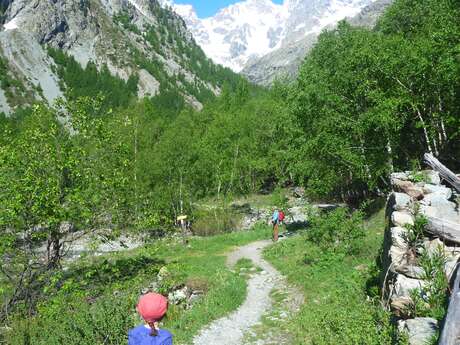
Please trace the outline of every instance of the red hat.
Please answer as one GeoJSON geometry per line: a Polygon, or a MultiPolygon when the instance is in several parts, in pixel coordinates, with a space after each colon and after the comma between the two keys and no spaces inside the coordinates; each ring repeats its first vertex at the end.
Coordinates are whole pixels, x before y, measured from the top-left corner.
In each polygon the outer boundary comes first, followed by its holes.
{"type": "Polygon", "coordinates": [[[148,293],[140,297],[137,307],[138,312],[144,320],[148,322],[152,322],[160,320],[164,315],[167,311],[168,303],[167,299],[163,296],[159,294],[155,293],[148,293]]]}

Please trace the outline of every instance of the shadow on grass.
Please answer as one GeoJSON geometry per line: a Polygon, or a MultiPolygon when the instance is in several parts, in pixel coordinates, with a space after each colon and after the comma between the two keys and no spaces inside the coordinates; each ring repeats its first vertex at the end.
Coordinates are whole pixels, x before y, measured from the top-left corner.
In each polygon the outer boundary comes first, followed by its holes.
{"type": "Polygon", "coordinates": [[[66,281],[75,281],[80,283],[80,287],[87,289],[102,289],[106,288],[108,284],[116,283],[132,280],[133,278],[142,274],[147,274],[154,276],[158,273],[159,269],[167,263],[163,260],[143,254],[134,257],[108,258],[100,260],[94,263],[78,266],[65,272],[58,286],[65,284],[66,281]]]}
{"type": "Polygon", "coordinates": [[[306,221],[298,221],[296,222],[292,222],[288,224],[285,225],[285,228],[288,233],[294,234],[300,231],[303,231],[307,229],[309,225],[310,224],[306,221]]]}

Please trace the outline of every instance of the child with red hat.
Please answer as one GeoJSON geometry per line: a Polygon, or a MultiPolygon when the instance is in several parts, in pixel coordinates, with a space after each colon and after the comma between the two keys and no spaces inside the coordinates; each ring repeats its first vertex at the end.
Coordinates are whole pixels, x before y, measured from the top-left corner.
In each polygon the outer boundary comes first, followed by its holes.
{"type": "Polygon", "coordinates": [[[148,293],[141,296],[136,309],[145,322],[145,324],[137,327],[129,331],[128,338],[128,345],[172,345],[172,334],[166,330],[159,329],[158,324],[165,314],[168,307],[168,300],[163,296],[156,293],[148,293]]]}

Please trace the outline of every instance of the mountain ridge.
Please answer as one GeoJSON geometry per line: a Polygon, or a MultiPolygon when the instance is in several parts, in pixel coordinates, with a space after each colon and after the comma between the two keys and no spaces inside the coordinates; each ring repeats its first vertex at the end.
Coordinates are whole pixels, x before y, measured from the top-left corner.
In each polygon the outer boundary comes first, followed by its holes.
{"type": "Polygon", "coordinates": [[[237,77],[228,70],[213,63],[203,52],[197,44],[180,16],[162,7],[157,0],[62,0],[54,2],[15,0],[1,0],[0,27],[0,58],[7,67],[5,79],[0,86],[0,112],[8,114],[13,112],[15,108],[41,101],[51,104],[71,87],[56,73],[57,65],[47,53],[47,46],[61,50],[73,58],[84,68],[92,61],[100,71],[105,65],[112,75],[126,81],[132,76],[138,77],[138,97],[153,97],[168,91],[175,91],[190,105],[196,109],[201,109],[203,102],[214,95],[218,95],[225,80],[235,81],[237,77]]]}
{"type": "Polygon", "coordinates": [[[175,12],[182,16],[197,42],[206,53],[210,57],[216,62],[231,68],[237,72],[241,72],[248,63],[275,51],[291,45],[295,42],[312,34],[318,35],[324,28],[345,18],[355,16],[366,6],[378,0],[317,0],[313,1],[297,0],[285,0],[283,4],[276,4],[269,0],[247,0],[238,2],[222,9],[212,17],[200,19],[191,5],[176,4],[171,0],[164,0],[162,5],[171,7],[175,12]]]}
{"type": "Polygon", "coordinates": [[[325,29],[334,27],[340,20],[346,19],[354,25],[372,26],[378,17],[393,0],[285,0],[283,4],[275,4],[270,0],[245,0],[221,9],[218,13],[213,16],[205,18],[199,18],[192,5],[176,4],[171,0],[162,0],[163,6],[169,7],[182,17],[198,43],[207,55],[216,62],[244,75],[253,82],[264,85],[269,85],[276,78],[283,76],[290,78],[294,77],[302,60],[314,44],[319,34],[325,29]]]}

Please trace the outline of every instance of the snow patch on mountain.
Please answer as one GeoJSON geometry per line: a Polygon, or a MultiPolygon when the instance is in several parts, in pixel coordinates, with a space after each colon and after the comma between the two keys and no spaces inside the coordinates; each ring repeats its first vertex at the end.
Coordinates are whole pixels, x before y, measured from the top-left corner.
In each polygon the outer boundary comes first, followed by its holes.
{"type": "Polygon", "coordinates": [[[18,29],[19,28],[18,23],[17,17],[15,17],[15,18],[8,22],[3,25],[5,31],[18,29]]]}

